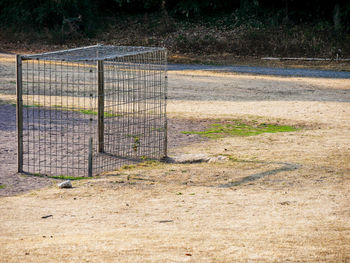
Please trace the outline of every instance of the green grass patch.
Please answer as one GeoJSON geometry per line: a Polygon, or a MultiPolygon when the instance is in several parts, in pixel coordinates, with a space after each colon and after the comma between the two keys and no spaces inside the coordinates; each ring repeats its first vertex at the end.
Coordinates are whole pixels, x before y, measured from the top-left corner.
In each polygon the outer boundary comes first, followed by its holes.
{"type": "Polygon", "coordinates": [[[183,131],[182,134],[197,134],[203,137],[207,138],[216,139],[225,137],[230,136],[253,136],[258,135],[264,133],[291,132],[297,131],[299,129],[293,126],[272,124],[261,123],[259,124],[255,121],[248,122],[244,122],[240,120],[235,120],[225,123],[217,123],[211,124],[209,128],[203,131],[183,131]]]}
{"type": "Polygon", "coordinates": [[[6,188],[6,185],[0,184],[0,189],[2,189],[6,188]]]}
{"type": "Polygon", "coordinates": [[[54,176],[47,176],[39,173],[35,173],[31,175],[39,177],[45,177],[53,179],[68,180],[73,180],[71,181],[77,180],[90,179],[93,177],[79,177],[62,175],[54,176]]]}
{"type": "Polygon", "coordinates": [[[88,115],[95,115],[99,114],[95,111],[84,109],[80,109],[82,110],[77,110],[78,112],[88,115]]]}
{"type": "MultiPolygon", "coordinates": [[[[98,112],[90,109],[79,109],[66,107],[59,105],[54,105],[51,107],[60,108],[61,110],[68,111],[73,111],[88,115],[98,115],[98,112]]],[[[117,117],[124,116],[121,114],[117,114],[106,112],[104,112],[104,117],[108,118],[109,117],[117,117]]]]}
{"type": "MultiPolygon", "coordinates": [[[[30,105],[23,105],[24,108],[34,108],[39,107],[42,105],[36,104],[32,104],[30,105]]],[[[16,106],[16,104],[13,105],[16,106]]]]}
{"type": "Polygon", "coordinates": [[[90,179],[93,177],[80,177],[68,176],[61,175],[57,176],[48,176],[46,177],[54,179],[67,180],[73,180],[71,181],[77,180],[90,179]]]}
{"type": "MultiPolygon", "coordinates": [[[[99,112],[88,109],[78,109],[66,107],[59,105],[52,105],[53,108],[60,108],[60,110],[65,111],[73,111],[88,115],[97,115],[98,113],[99,112]]],[[[120,114],[117,114],[106,112],[104,112],[104,117],[108,118],[109,117],[120,117],[124,115],[120,114]]],[[[33,108],[42,107],[42,105],[38,104],[33,104],[29,105],[23,105],[23,107],[28,108],[33,108]]],[[[12,103],[13,106],[16,107],[16,103],[12,103]]]]}
{"type": "Polygon", "coordinates": [[[104,112],[104,117],[107,117],[105,118],[110,117],[120,117],[124,115],[119,114],[113,114],[108,112],[104,112]]]}
{"type": "MultiPolygon", "coordinates": [[[[78,112],[89,115],[97,115],[98,113],[98,112],[90,110],[83,109],[81,110],[77,110],[78,112]]],[[[110,112],[104,112],[104,117],[108,118],[109,117],[116,117],[121,116],[121,115],[109,113],[110,112]]]]}

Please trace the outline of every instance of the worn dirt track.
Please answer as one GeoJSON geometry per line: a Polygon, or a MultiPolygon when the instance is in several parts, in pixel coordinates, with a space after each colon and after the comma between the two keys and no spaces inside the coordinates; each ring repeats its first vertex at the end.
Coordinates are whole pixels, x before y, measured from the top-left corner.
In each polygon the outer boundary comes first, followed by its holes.
{"type": "Polygon", "coordinates": [[[293,125],[303,128],[297,132],[268,134],[250,137],[233,137],[196,143],[172,149],[170,154],[197,153],[228,156],[230,161],[220,163],[176,164],[153,163],[138,167],[116,171],[105,177],[74,182],[74,188],[65,190],[52,186],[20,195],[0,198],[0,262],[230,262],[350,262],[350,99],[350,80],[338,79],[289,78],[201,72],[169,72],[169,96],[168,111],[171,118],[188,120],[211,119],[218,121],[225,119],[240,119],[293,125]]]}

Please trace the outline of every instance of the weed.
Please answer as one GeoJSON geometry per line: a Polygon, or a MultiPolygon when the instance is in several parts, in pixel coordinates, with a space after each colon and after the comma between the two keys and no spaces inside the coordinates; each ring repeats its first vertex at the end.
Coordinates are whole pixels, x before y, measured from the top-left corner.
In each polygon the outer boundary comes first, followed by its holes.
{"type": "Polygon", "coordinates": [[[2,189],[6,188],[6,185],[2,184],[0,184],[0,189],[2,189]]]}
{"type": "Polygon", "coordinates": [[[138,148],[140,145],[140,137],[139,136],[135,136],[134,139],[134,143],[132,147],[135,152],[136,152],[138,148]]]}
{"type": "Polygon", "coordinates": [[[135,135],[129,134],[126,136],[133,138],[133,143],[132,147],[135,152],[137,152],[137,150],[140,145],[140,135],[135,134],[137,135],[135,135]]]}
{"type": "Polygon", "coordinates": [[[226,123],[216,123],[211,125],[207,130],[203,131],[183,131],[182,134],[197,134],[203,137],[214,139],[230,136],[251,136],[258,135],[264,133],[291,132],[299,130],[294,127],[285,125],[269,124],[264,123],[258,124],[255,120],[249,123],[245,123],[239,120],[233,120],[232,122],[226,123]]]}

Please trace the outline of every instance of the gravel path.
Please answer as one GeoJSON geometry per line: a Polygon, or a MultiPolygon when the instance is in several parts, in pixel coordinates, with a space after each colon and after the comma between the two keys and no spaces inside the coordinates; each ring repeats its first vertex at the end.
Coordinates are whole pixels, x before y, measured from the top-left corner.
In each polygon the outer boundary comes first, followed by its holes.
{"type": "Polygon", "coordinates": [[[238,74],[239,75],[218,73],[189,71],[181,71],[173,72],[169,71],[168,98],[171,100],[212,101],[233,101],[237,102],[250,101],[304,101],[327,102],[350,102],[350,81],[346,79],[307,78],[284,77],[256,75],[257,76],[238,74]]]}
{"type": "MultiPolygon", "coordinates": [[[[171,71],[201,70],[206,71],[227,72],[260,75],[282,76],[287,77],[305,77],[339,79],[350,79],[350,72],[335,71],[306,69],[284,68],[255,67],[247,66],[226,66],[204,65],[196,65],[174,64],[168,64],[168,70],[171,71]]],[[[15,94],[15,69],[14,56],[0,53],[0,93],[9,94],[15,94]]]]}
{"type": "Polygon", "coordinates": [[[204,65],[196,65],[174,64],[169,64],[167,69],[171,71],[184,70],[193,70],[216,71],[226,72],[243,73],[261,75],[286,76],[308,77],[325,78],[350,78],[350,72],[333,71],[323,70],[304,69],[286,68],[275,68],[263,67],[241,66],[226,66],[204,65]]]}

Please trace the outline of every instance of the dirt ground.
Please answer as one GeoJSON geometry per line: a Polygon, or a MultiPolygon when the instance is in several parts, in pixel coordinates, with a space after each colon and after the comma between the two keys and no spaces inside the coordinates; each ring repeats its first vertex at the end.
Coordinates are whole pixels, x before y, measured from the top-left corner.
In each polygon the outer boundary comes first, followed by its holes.
{"type": "MultiPolygon", "coordinates": [[[[294,125],[303,128],[295,132],[267,134],[249,137],[232,137],[215,140],[191,142],[170,149],[170,155],[193,153],[228,156],[228,161],[213,163],[179,164],[156,163],[113,172],[109,175],[90,180],[74,181],[72,189],[59,189],[54,185],[19,195],[0,198],[0,262],[229,262],[350,262],[350,83],[348,79],[292,78],[200,72],[169,72],[169,95],[168,112],[170,118],[190,123],[206,120],[240,119],[294,125]]],[[[13,94],[2,92],[2,100],[13,100],[13,94]]]]}
{"type": "MultiPolygon", "coordinates": [[[[1,103],[1,96],[0,99],[0,129],[1,133],[0,140],[0,185],[4,186],[0,190],[0,196],[7,196],[19,194],[50,185],[58,181],[46,177],[40,178],[36,176],[31,176],[17,173],[17,152],[16,147],[17,143],[16,130],[16,109],[14,105],[3,102],[1,103]]],[[[195,134],[184,134],[180,131],[195,130],[202,130],[207,128],[212,121],[207,119],[204,119],[195,121],[187,119],[169,118],[168,123],[168,131],[169,137],[168,144],[170,148],[173,148],[207,140],[195,134]]],[[[40,150],[38,147],[37,151],[45,152],[46,149],[43,146],[40,150]]],[[[67,164],[67,161],[61,160],[61,164],[67,164]]],[[[80,176],[86,176],[86,174],[80,174],[80,176]]]]}

